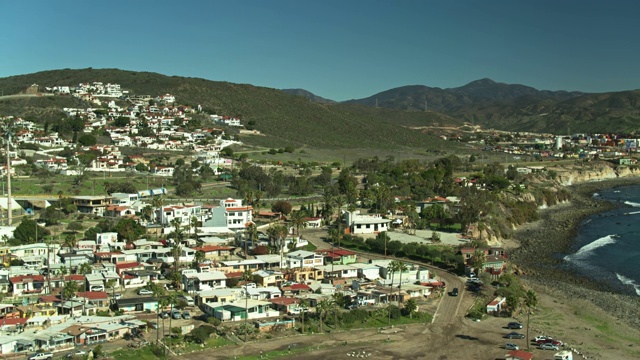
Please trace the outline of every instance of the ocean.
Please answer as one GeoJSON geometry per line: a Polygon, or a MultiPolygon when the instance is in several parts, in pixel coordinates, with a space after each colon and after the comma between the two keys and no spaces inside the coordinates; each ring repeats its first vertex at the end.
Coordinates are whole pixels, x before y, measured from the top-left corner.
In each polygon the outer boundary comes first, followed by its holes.
{"type": "Polygon", "coordinates": [[[605,283],[624,293],[640,295],[640,185],[635,185],[601,190],[592,196],[605,200],[620,203],[620,207],[613,210],[588,217],[580,224],[575,241],[570,253],[562,255],[567,267],[598,282],[605,283]]]}

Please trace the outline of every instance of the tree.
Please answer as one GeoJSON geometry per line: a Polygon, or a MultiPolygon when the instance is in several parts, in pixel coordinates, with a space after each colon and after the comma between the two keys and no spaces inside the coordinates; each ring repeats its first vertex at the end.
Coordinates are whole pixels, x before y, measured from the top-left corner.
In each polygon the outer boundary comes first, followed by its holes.
{"type": "Polygon", "coordinates": [[[44,220],[45,220],[46,227],[47,226],[53,225],[57,225],[59,221],[63,218],[63,214],[53,206],[50,206],[45,209],[45,211],[41,214],[40,218],[44,220]]]}
{"type": "Polygon", "coordinates": [[[244,319],[245,333],[244,340],[246,344],[248,330],[247,325],[249,309],[248,308],[248,302],[249,296],[247,286],[248,282],[253,280],[253,276],[249,269],[248,269],[243,272],[241,280],[244,281],[245,289],[245,294],[244,292],[245,300],[245,317],[244,319]]]}
{"type": "Polygon", "coordinates": [[[411,298],[404,304],[404,311],[409,314],[409,317],[412,318],[412,314],[417,310],[417,303],[415,299],[411,298]]]}
{"type": "Polygon", "coordinates": [[[296,210],[298,211],[293,211],[291,215],[291,219],[290,219],[292,224],[296,229],[296,233],[299,237],[300,235],[300,228],[303,228],[307,226],[307,219],[308,215],[306,211],[304,210],[296,210]]]}
{"type": "Polygon", "coordinates": [[[506,305],[509,310],[510,310],[511,314],[518,308],[520,300],[519,297],[513,294],[510,294],[506,296],[506,305]]]}
{"type": "Polygon", "coordinates": [[[244,253],[245,259],[248,259],[248,242],[250,241],[253,247],[254,245],[255,247],[255,242],[258,238],[257,227],[255,223],[251,221],[246,225],[245,226],[245,233],[246,237],[244,240],[244,253]]]}
{"type": "Polygon", "coordinates": [[[474,253],[472,255],[470,264],[474,267],[474,270],[479,274],[482,269],[484,264],[486,261],[486,256],[483,250],[481,249],[475,249],[474,253]]]}
{"type": "Polygon", "coordinates": [[[528,344],[527,348],[529,351],[530,341],[529,337],[530,319],[531,309],[536,307],[538,303],[537,295],[533,290],[529,290],[525,295],[524,300],[524,305],[528,308],[527,317],[527,344],[528,344]]]}
{"type": "Polygon", "coordinates": [[[19,242],[14,245],[26,244],[34,242],[41,242],[45,236],[50,234],[49,230],[37,225],[36,221],[24,217],[20,224],[16,228],[14,232],[14,242],[19,242]]]}
{"type": "Polygon", "coordinates": [[[402,279],[402,273],[408,270],[408,266],[404,262],[397,260],[395,260],[390,263],[391,267],[393,267],[394,272],[399,272],[398,300],[398,304],[400,304],[402,279]]]}
{"type": "Polygon", "coordinates": [[[272,206],[272,211],[282,213],[283,215],[287,215],[291,213],[292,209],[292,205],[290,202],[284,201],[276,201],[272,206]]]}
{"type": "Polygon", "coordinates": [[[317,312],[319,322],[320,330],[321,334],[323,331],[323,327],[324,317],[328,311],[331,307],[331,304],[329,300],[325,298],[321,301],[317,303],[316,310],[316,314],[317,312]]]}
{"type": "Polygon", "coordinates": [[[78,137],[77,141],[80,145],[85,146],[91,146],[96,145],[97,141],[96,137],[90,134],[84,134],[79,137],[78,137]]]}
{"type": "MultiPolygon", "coordinates": [[[[83,263],[79,266],[78,271],[79,274],[86,275],[92,273],[93,270],[90,264],[85,262],[86,263],[83,263]]],[[[83,285],[85,293],[87,290],[86,285],[86,281],[85,279],[84,286],[83,285]]]]}
{"type": "Polygon", "coordinates": [[[139,238],[146,233],[145,228],[132,218],[121,219],[114,227],[113,230],[118,233],[119,237],[126,240],[127,243],[131,243],[139,238]]]}
{"type": "MultiPolygon", "coordinates": [[[[174,259],[174,272],[175,274],[179,274],[179,265],[180,257],[182,253],[182,248],[179,242],[176,242],[171,249],[171,253],[174,259]]],[[[174,281],[174,285],[176,288],[179,287],[179,281],[174,281]]]]}
{"type": "Polygon", "coordinates": [[[71,221],[67,226],[67,230],[71,231],[75,233],[76,233],[84,229],[83,225],[80,223],[75,221],[71,221]]]}
{"type": "Polygon", "coordinates": [[[304,334],[305,332],[305,327],[304,329],[305,323],[305,314],[309,306],[309,301],[305,298],[301,298],[303,299],[300,299],[299,307],[301,312],[301,333],[304,334]]]}
{"type": "Polygon", "coordinates": [[[66,283],[65,284],[63,288],[62,293],[64,299],[71,299],[75,296],[79,289],[79,286],[77,282],[72,280],[66,283]]]}
{"type": "Polygon", "coordinates": [[[62,245],[67,248],[75,248],[77,244],[77,242],[76,238],[74,234],[67,234],[62,245]]]}

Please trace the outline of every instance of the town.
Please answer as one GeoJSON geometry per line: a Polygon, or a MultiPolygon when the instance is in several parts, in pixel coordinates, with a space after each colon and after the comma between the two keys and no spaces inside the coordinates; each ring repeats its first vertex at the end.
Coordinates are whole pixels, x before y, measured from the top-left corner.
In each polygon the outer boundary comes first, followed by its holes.
{"type": "MultiPolygon", "coordinates": [[[[277,201],[265,212],[255,194],[245,190],[245,197],[182,201],[172,198],[168,186],[114,188],[105,195],[66,194],[43,188],[47,194],[21,194],[0,198],[1,208],[6,214],[6,226],[0,228],[5,246],[0,247],[4,268],[0,270],[0,291],[6,295],[0,308],[0,354],[60,352],[85,356],[85,347],[140,338],[162,344],[162,353],[180,353],[179,342],[170,336],[206,343],[199,326],[229,324],[235,329],[230,341],[299,328],[305,333],[305,316],[314,318],[320,332],[327,315],[366,309],[387,309],[388,325],[402,316],[419,319],[420,308],[432,309],[442,296],[458,296],[433,267],[387,258],[411,247],[444,246],[438,265],[469,277],[468,287],[475,291],[503,275],[508,265],[508,252],[498,244],[474,243],[472,224],[457,224],[452,220],[461,208],[459,196],[435,196],[413,199],[410,207],[402,196],[377,195],[373,212],[338,197],[319,211],[314,202],[298,204],[294,210],[288,201],[277,201]],[[416,215],[428,216],[426,225],[417,230],[416,215]],[[60,226],[64,214],[66,227],[53,236],[49,227],[60,226]],[[366,242],[373,253],[360,252],[366,242]],[[88,219],[94,227],[87,229],[81,225],[88,219]],[[164,334],[164,321],[174,322],[164,334]]],[[[95,82],[73,86],[61,85],[41,89],[36,83],[27,90],[45,96],[73,97],[89,107],[62,109],[69,120],[66,124],[39,124],[15,117],[4,117],[8,164],[2,168],[2,176],[15,182],[33,166],[43,178],[50,173],[80,180],[88,172],[116,175],[127,173],[168,182],[182,170],[176,163],[153,163],[146,155],[122,154],[124,148],[171,152],[189,150],[193,161],[187,177],[215,176],[227,181],[246,159],[235,158],[230,147],[242,142],[224,130],[237,127],[239,133],[258,133],[238,117],[206,113],[200,106],[181,105],[174,95],[134,95],[115,84],[95,82]],[[99,144],[96,136],[109,137],[110,144],[99,144]]],[[[587,161],[598,159],[629,166],[636,162],[630,155],[637,150],[638,139],[610,134],[578,134],[569,136],[483,131],[471,126],[465,129],[443,130],[443,140],[466,143],[481,152],[506,156],[512,165],[502,171],[520,174],[545,173],[548,161],[567,159],[587,161]]],[[[458,176],[448,185],[489,191],[497,186],[518,187],[514,182],[504,185],[486,178],[458,176]]],[[[500,295],[481,305],[485,314],[499,313],[509,308],[509,297],[500,295]]],[[[178,185],[174,191],[181,199],[190,196],[194,191],[178,185]]],[[[363,179],[352,187],[363,188],[363,179]]],[[[283,167],[277,160],[270,166],[283,167]]],[[[371,185],[374,192],[382,187],[371,185]]]]}

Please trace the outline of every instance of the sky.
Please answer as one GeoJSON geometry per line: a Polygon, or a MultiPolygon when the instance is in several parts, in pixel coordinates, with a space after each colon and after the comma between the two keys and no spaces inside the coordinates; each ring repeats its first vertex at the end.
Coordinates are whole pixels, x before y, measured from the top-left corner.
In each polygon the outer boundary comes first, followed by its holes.
{"type": "Polygon", "coordinates": [[[481,78],[490,78],[499,82],[524,84],[538,89],[595,92],[620,91],[640,88],[640,31],[638,27],[640,0],[449,0],[445,1],[365,0],[232,0],[132,1],[40,0],[18,1],[0,0],[0,77],[64,68],[115,68],[250,84],[274,88],[301,88],[323,97],[339,101],[366,97],[396,87],[415,84],[445,88],[457,87],[481,78]]]}

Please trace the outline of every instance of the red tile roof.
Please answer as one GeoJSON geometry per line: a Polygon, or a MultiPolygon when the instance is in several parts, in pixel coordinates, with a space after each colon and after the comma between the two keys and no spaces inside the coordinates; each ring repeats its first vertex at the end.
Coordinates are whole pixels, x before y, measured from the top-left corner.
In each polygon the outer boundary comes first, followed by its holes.
{"type": "Polygon", "coordinates": [[[28,319],[26,318],[2,318],[4,319],[0,319],[0,326],[11,325],[18,325],[18,324],[22,325],[26,324],[26,323],[28,319]]]}
{"type": "Polygon", "coordinates": [[[282,305],[286,305],[286,306],[299,303],[300,301],[299,299],[295,298],[281,297],[276,298],[267,300],[275,304],[282,305]]]}
{"type": "Polygon", "coordinates": [[[44,282],[44,279],[45,280],[43,275],[18,275],[20,276],[16,276],[9,278],[9,280],[12,284],[28,282],[32,282],[37,281],[44,282]]]}
{"type": "Polygon", "coordinates": [[[297,283],[292,285],[289,287],[293,290],[311,290],[311,289],[308,285],[304,284],[299,284],[297,283]]]}
{"type": "Polygon", "coordinates": [[[116,264],[116,270],[118,271],[142,266],[141,265],[141,264],[137,262],[129,262],[127,263],[120,263],[116,264]]]}
{"type": "Polygon", "coordinates": [[[510,356],[518,358],[518,359],[529,360],[533,359],[533,354],[525,351],[519,350],[513,350],[508,353],[510,356]]]}

